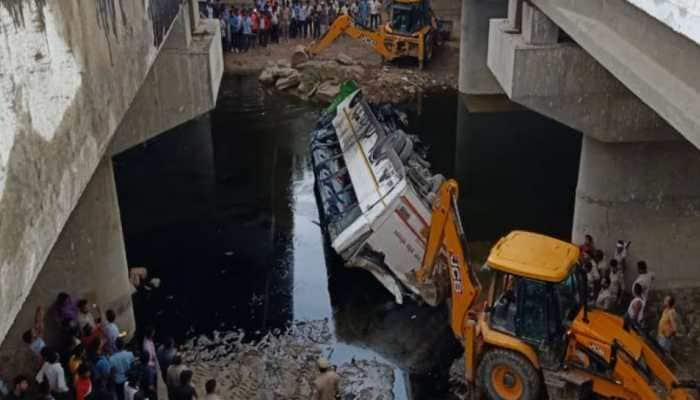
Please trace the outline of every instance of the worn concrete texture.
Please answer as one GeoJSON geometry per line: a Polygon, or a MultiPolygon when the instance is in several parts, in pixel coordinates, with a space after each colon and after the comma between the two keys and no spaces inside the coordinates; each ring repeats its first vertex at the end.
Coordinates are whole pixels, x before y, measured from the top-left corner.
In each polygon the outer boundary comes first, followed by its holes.
{"type": "MultiPolygon", "coordinates": [[[[629,89],[697,147],[700,147],[700,52],[698,43],[679,33],[665,23],[643,11],[629,1],[611,0],[531,0],[541,10],[629,89]]],[[[688,0],[653,0],[659,11],[665,3],[671,2],[680,15],[681,5],[688,0]]],[[[636,3],[650,5],[651,1],[635,0],[636,3]]]]}
{"type": "Polygon", "coordinates": [[[181,27],[189,28],[189,18],[186,13],[181,13],[169,37],[127,113],[119,126],[109,147],[108,153],[114,155],[207,112],[215,107],[223,71],[223,61],[219,25],[218,21],[206,19],[201,20],[196,34],[187,39],[190,31],[181,27]]]}
{"type": "MultiPolygon", "coordinates": [[[[535,45],[526,43],[524,26],[522,34],[509,32],[510,25],[506,19],[492,19],[489,36],[488,65],[511,100],[580,131],[593,138],[608,142],[657,141],[682,140],[675,130],[584,50],[572,42],[535,45]]],[[[523,16],[523,27],[529,20],[523,16]]],[[[529,14],[526,7],[524,14],[529,14]]]]}
{"type": "Polygon", "coordinates": [[[700,43],[700,3],[696,0],[626,0],[630,3],[636,6],[673,29],[673,30],[682,34],[696,43],[700,43]]]}
{"type": "MultiPolygon", "coordinates": [[[[697,181],[700,174],[700,152],[689,142],[626,143],[614,144],[606,143],[584,136],[582,148],[574,217],[573,236],[574,243],[582,243],[585,234],[591,234],[599,247],[610,254],[617,240],[631,240],[629,265],[636,265],[637,260],[643,259],[648,262],[650,270],[656,274],[658,287],[700,286],[700,269],[697,264],[700,254],[700,186],[697,181]]],[[[637,270],[632,266],[625,275],[633,280],[637,270]]]]}
{"type": "Polygon", "coordinates": [[[488,94],[500,94],[504,92],[486,65],[488,46],[489,19],[494,18],[503,18],[507,16],[508,10],[508,0],[461,0],[462,8],[460,46],[459,89],[460,93],[477,95],[488,94]]]}
{"type": "Polygon", "coordinates": [[[71,212],[101,159],[109,142],[146,76],[168,34],[170,25],[182,6],[181,0],[160,0],[147,2],[54,0],[44,1],[15,0],[0,2],[0,30],[4,39],[0,45],[0,164],[0,316],[0,342],[4,337],[21,307],[71,212]]]}
{"type": "Polygon", "coordinates": [[[113,309],[117,314],[117,323],[122,330],[133,334],[135,327],[131,298],[131,285],[128,279],[127,262],[122,232],[119,208],[111,161],[107,159],[100,163],[59,237],[20,311],[11,328],[0,349],[0,363],[8,373],[33,373],[37,367],[29,349],[21,340],[22,333],[32,327],[35,309],[40,305],[47,309],[45,339],[50,346],[58,344],[58,326],[50,307],[59,292],[65,291],[75,299],[85,298],[100,305],[103,311],[113,309]]]}

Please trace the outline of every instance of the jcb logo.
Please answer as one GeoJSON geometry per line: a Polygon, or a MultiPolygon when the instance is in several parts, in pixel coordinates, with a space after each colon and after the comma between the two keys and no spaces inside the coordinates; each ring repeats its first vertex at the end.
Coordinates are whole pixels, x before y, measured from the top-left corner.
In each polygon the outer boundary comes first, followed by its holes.
{"type": "Polygon", "coordinates": [[[450,254],[449,262],[450,266],[450,272],[452,276],[453,290],[458,294],[462,294],[463,290],[463,284],[460,270],[459,266],[460,264],[458,258],[452,254],[450,254]]]}

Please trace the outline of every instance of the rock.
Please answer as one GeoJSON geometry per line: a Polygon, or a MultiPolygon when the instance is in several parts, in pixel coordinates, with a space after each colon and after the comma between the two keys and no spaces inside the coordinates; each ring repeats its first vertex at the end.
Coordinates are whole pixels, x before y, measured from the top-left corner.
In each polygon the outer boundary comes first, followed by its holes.
{"type": "Polygon", "coordinates": [[[274,83],[276,78],[275,73],[275,68],[265,68],[261,73],[259,77],[259,81],[264,84],[266,85],[270,85],[274,83]]]}
{"type": "Polygon", "coordinates": [[[316,91],[315,96],[318,100],[324,102],[329,103],[339,94],[340,90],[340,85],[334,84],[329,81],[321,83],[316,91]]]}
{"type": "Polygon", "coordinates": [[[297,45],[294,49],[291,59],[291,66],[296,66],[308,60],[309,58],[307,51],[306,53],[306,48],[302,45],[297,45]]]}
{"type": "Polygon", "coordinates": [[[300,74],[294,70],[294,73],[276,80],[275,87],[278,90],[285,90],[299,86],[300,80],[300,74]]]}
{"type": "Polygon", "coordinates": [[[353,65],[349,66],[343,66],[341,69],[342,71],[355,79],[359,79],[363,76],[365,72],[364,68],[358,65],[353,65]]]}
{"type": "Polygon", "coordinates": [[[286,59],[279,59],[278,61],[277,59],[276,65],[281,68],[291,68],[292,66],[291,61],[286,59]]]}
{"type": "Polygon", "coordinates": [[[349,56],[343,53],[340,53],[336,56],[336,60],[342,65],[351,66],[349,65],[354,65],[356,64],[354,60],[349,56]]]}

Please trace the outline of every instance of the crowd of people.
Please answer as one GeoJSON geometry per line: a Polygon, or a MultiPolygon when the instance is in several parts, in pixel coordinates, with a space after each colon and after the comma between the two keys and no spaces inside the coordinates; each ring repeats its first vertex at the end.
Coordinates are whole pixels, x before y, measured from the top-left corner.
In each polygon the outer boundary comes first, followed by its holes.
{"type": "MultiPolygon", "coordinates": [[[[637,262],[637,275],[628,291],[632,296],[631,300],[625,304],[625,282],[624,275],[627,268],[627,255],[631,243],[620,240],[616,243],[612,256],[607,260],[604,251],[596,247],[592,235],[586,235],[584,243],[580,245],[581,255],[581,264],[585,270],[588,297],[587,301],[588,305],[610,311],[623,310],[626,304],[625,317],[629,323],[634,323],[642,329],[646,329],[646,316],[645,312],[648,308],[648,303],[654,280],[654,274],[650,272],[647,263],[642,260],[637,262]]],[[[677,316],[674,297],[669,295],[664,298],[660,318],[656,327],[657,339],[658,344],[666,351],[671,351],[672,338],[677,335],[677,316]]]]}
{"type": "Polygon", "coordinates": [[[278,43],[296,38],[305,39],[319,39],[339,15],[348,15],[354,18],[355,23],[372,29],[378,29],[382,20],[382,11],[387,5],[378,0],[289,0],[255,0],[255,4],[250,7],[233,7],[221,2],[211,3],[207,6],[208,17],[220,19],[222,39],[224,50],[240,53],[259,46],[264,47],[271,43],[278,43]]]}
{"type": "MultiPolygon", "coordinates": [[[[167,385],[168,400],[191,400],[198,397],[197,391],[191,384],[193,373],[184,368],[173,339],[167,339],[160,347],[155,344],[155,329],[151,327],[145,329],[140,345],[129,344],[136,349],[128,349],[125,340],[127,334],[116,324],[116,313],[109,309],[103,314],[98,306],[82,298],[76,302],[68,293],[60,293],[49,309],[48,316],[43,307],[37,307],[33,327],[22,334],[22,339],[33,359],[34,374],[28,375],[16,375],[9,384],[0,378],[0,400],[24,400],[28,399],[47,400],[158,400],[158,374],[160,370],[167,385]],[[56,339],[50,347],[44,339],[45,321],[55,322],[59,329],[56,339]]],[[[205,400],[218,400],[215,380],[208,380],[204,388],[205,400]]]]}

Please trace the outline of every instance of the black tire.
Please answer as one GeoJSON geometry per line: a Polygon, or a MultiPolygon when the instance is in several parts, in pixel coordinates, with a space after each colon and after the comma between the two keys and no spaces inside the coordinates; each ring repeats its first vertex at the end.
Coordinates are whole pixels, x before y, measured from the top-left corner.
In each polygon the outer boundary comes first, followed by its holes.
{"type": "Polygon", "coordinates": [[[488,399],[495,400],[539,400],[540,396],[542,383],[540,375],[531,363],[524,356],[512,351],[500,349],[492,349],[487,352],[480,361],[477,373],[478,380],[480,388],[484,393],[488,399]],[[508,380],[495,385],[494,381],[499,372],[504,370],[507,371],[508,380]],[[517,395],[509,396],[504,395],[504,388],[517,392],[517,395]],[[512,390],[519,384],[514,382],[520,382],[522,390],[512,390]]]}

